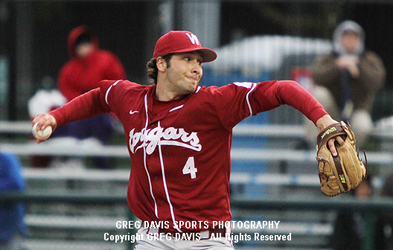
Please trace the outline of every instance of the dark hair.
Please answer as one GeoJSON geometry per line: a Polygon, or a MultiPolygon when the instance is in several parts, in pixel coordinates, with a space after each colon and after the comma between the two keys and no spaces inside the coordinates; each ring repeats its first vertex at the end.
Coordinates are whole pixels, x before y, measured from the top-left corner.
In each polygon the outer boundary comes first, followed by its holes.
{"type": "Polygon", "coordinates": [[[382,196],[391,197],[393,197],[393,172],[389,174],[385,179],[384,185],[383,185],[381,193],[382,196]]]}
{"type": "Polygon", "coordinates": [[[75,44],[76,46],[83,43],[91,43],[92,38],[92,34],[90,32],[87,32],[83,33],[79,36],[78,37],[76,40],[75,44]]]}
{"type": "MultiPolygon", "coordinates": [[[[147,76],[150,80],[152,82],[155,84],[157,84],[157,80],[158,70],[156,63],[157,63],[157,59],[156,58],[152,58],[146,65],[147,71],[147,76]]],[[[170,59],[171,59],[173,54],[167,54],[161,57],[166,61],[168,69],[170,66],[170,59]]]]}
{"type": "MultiPolygon", "coordinates": [[[[373,180],[373,175],[369,173],[368,173],[366,177],[362,180],[362,182],[367,184],[370,188],[373,194],[373,182],[372,184],[373,180]]],[[[350,193],[353,195],[355,195],[355,190],[357,187],[355,188],[350,190],[350,193]]]]}

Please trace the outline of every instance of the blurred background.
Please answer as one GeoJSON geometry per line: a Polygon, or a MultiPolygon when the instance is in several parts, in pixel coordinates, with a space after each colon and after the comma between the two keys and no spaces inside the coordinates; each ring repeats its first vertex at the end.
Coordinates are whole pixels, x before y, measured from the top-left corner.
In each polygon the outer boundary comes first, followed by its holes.
{"type": "MultiPolygon", "coordinates": [[[[132,249],[132,243],[117,244],[104,240],[104,234],[117,235],[132,235],[133,230],[116,228],[116,221],[136,220],[127,208],[125,197],[130,163],[121,126],[116,120],[112,121],[115,133],[105,145],[91,138],[80,140],[69,137],[55,137],[38,146],[31,137],[32,100],[39,99],[38,104],[49,108],[63,104],[61,97],[40,95],[57,89],[60,68],[70,59],[67,38],[72,28],[87,24],[97,35],[100,48],[114,53],[123,65],[128,80],[149,85],[144,64],[151,58],[156,40],[165,33],[173,29],[188,30],[197,35],[203,46],[215,49],[218,54],[218,61],[204,65],[204,76],[200,84],[207,86],[216,85],[220,86],[237,81],[249,81],[256,82],[274,79],[295,79],[310,92],[314,84],[309,70],[317,56],[333,51],[332,34],[339,23],[349,19],[358,23],[366,33],[365,47],[379,55],[386,70],[385,83],[373,100],[371,114],[375,130],[361,150],[366,150],[371,176],[369,198],[359,200],[354,193],[333,198],[321,197],[314,150],[300,145],[306,132],[302,115],[298,111],[286,106],[247,119],[235,128],[233,141],[231,190],[234,221],[281,221],[277,230],[259,230],[261,234],[292,235],[289,241],[240,241],[234,245],[241,249],[335,249],[331,242],[337,227],[337,219],[342,210],[361,216],[372,214],[373,220],[363,220],[363,234],[352,241],[362,241],[362,247],[345,249],[393,249],[393,243],[384,243],[393,236],[391,224],[381,224],[378,215],[383,214],[383,221],[388,221],[385,211],[393,209],[391,199],[384,200],[386,180],[392,171],[393,107],[393,50],[391,45],[393,40],[393,2],[388,0],[278,0],[274,1],[264,0],[198,0],[134,0],[124,1],[0,0],[0,151],[17,158],[13,165],[17,165],[25,185],[4,191],[0,201],[5,206],[23,200],[24,212],[20,214],[26,228],[16,240],[23,249],[132,249]],[[93,162],[96,156],[109,158],[110,168],[97,170],[93,162]],[[384,248],[376,245],[383,240],[384,248]]],[[[234,229],[235,234],[247,233],[252,234],[257,230],[234,229]]]]}

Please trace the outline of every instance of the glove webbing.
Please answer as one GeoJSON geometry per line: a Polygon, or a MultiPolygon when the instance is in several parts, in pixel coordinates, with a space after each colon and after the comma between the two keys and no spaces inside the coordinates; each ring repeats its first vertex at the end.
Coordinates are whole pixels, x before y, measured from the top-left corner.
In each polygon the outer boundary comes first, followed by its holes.
{"type": "MultiPolygon", "coordinates": [[[[319,150],[324,144],[328,148],[327,144],[328,140],[338,135],[342,136],[345,141],[347,135],[341,123],[337,123],[330,126],[329,126],[319,133],[318,139],[317,142],[317,149],[319,152],[319,150]]],[[[341,163],[341,159],[339,154],[337,151],[337,156],[333,156],[333,158],[336,169],[339,179],[338,181],[342,184],[343,190],[341,190],[345,192],[348,190],[348,186],[345,180],[345,176],[341,163]]]]}
{"type": "Polygon", "coordinates": [[[348,186],[345,180],[345,178],[340,178],[343,177],[344,177],[344,172],[342,168],[341,161],[341,159],[337,151],[337,156],[333,157],[333,158],[336,168],[339,179],[339,180],[343,187],[344,191],[346,191],[348,190],[348,186]]]}
{"type": "Polygon", "coordinates": [[[318,150],[323,146],[321,145],[326,145],[328,140],[335,136],[339,135],[343,135],[346,136],[346,133],[340,123],[336,123],[326,128],[322,131],[319,134],[317,138],[317,150],[318,150]]]}

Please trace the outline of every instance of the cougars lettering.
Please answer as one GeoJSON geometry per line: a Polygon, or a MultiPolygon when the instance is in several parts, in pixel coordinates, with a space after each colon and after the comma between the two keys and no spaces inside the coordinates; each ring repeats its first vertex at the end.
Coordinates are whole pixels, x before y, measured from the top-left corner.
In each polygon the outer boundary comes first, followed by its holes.
{"type": "Polygon", "coordinates": [[[163,145],[171,145],[183,147],[191,149],[199,152],[202,148],[200,141],[196,132],[187,133],[183,128],[179,128],[169,127],[165,129],[162,127],[158,127],[153,129],[144,129],[140,132],[135,132],[135,128],[129,132],[130,139],[129,140],[130,152],[134,153],[141,148],[146,147],[146,153],[150,155],[154,152],[158,144],[163,145]]]}

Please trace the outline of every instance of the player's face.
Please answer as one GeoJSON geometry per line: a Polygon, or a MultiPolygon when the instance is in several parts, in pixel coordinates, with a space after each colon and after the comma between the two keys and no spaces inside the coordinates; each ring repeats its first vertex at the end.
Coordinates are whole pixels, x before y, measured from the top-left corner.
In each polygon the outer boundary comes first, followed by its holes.
{"type": "Polygon", "coordinates": [[[348,32],[347,30],[342,36],[341,40],[342,44],[346,51],[350,52],[354,52],[359,45],[360,41],[360,39],[359,35],[353,32],[348,32]]]}
{"type": "Polygon", "coordinates": [[[359,185],[354,191],[356,196],[359,197],[369,197],[371,195],[372,191],[371,187],[370,186],[367,182],[364,181],[359,184],[359,185]]]}
{"type": "Polygon", "coordinates": [[[178,54],[174,54],[169,62],[169,66],[166,70],[166,78],[168,86],[169,91],[171,91],[179,96],[187,95],[195,91],[202,76],[203,72],[201,65],[203,60],[202,56],[198,53],[182,53],[178,54]]]}
{"type": "Polygon", "coordinates": [[[82,43],[78,45],[75,50],[76,51],[76,55],[80,58],[83,58],[89,55],[93,50],[93,45],[90,43],[82,43]]]}

